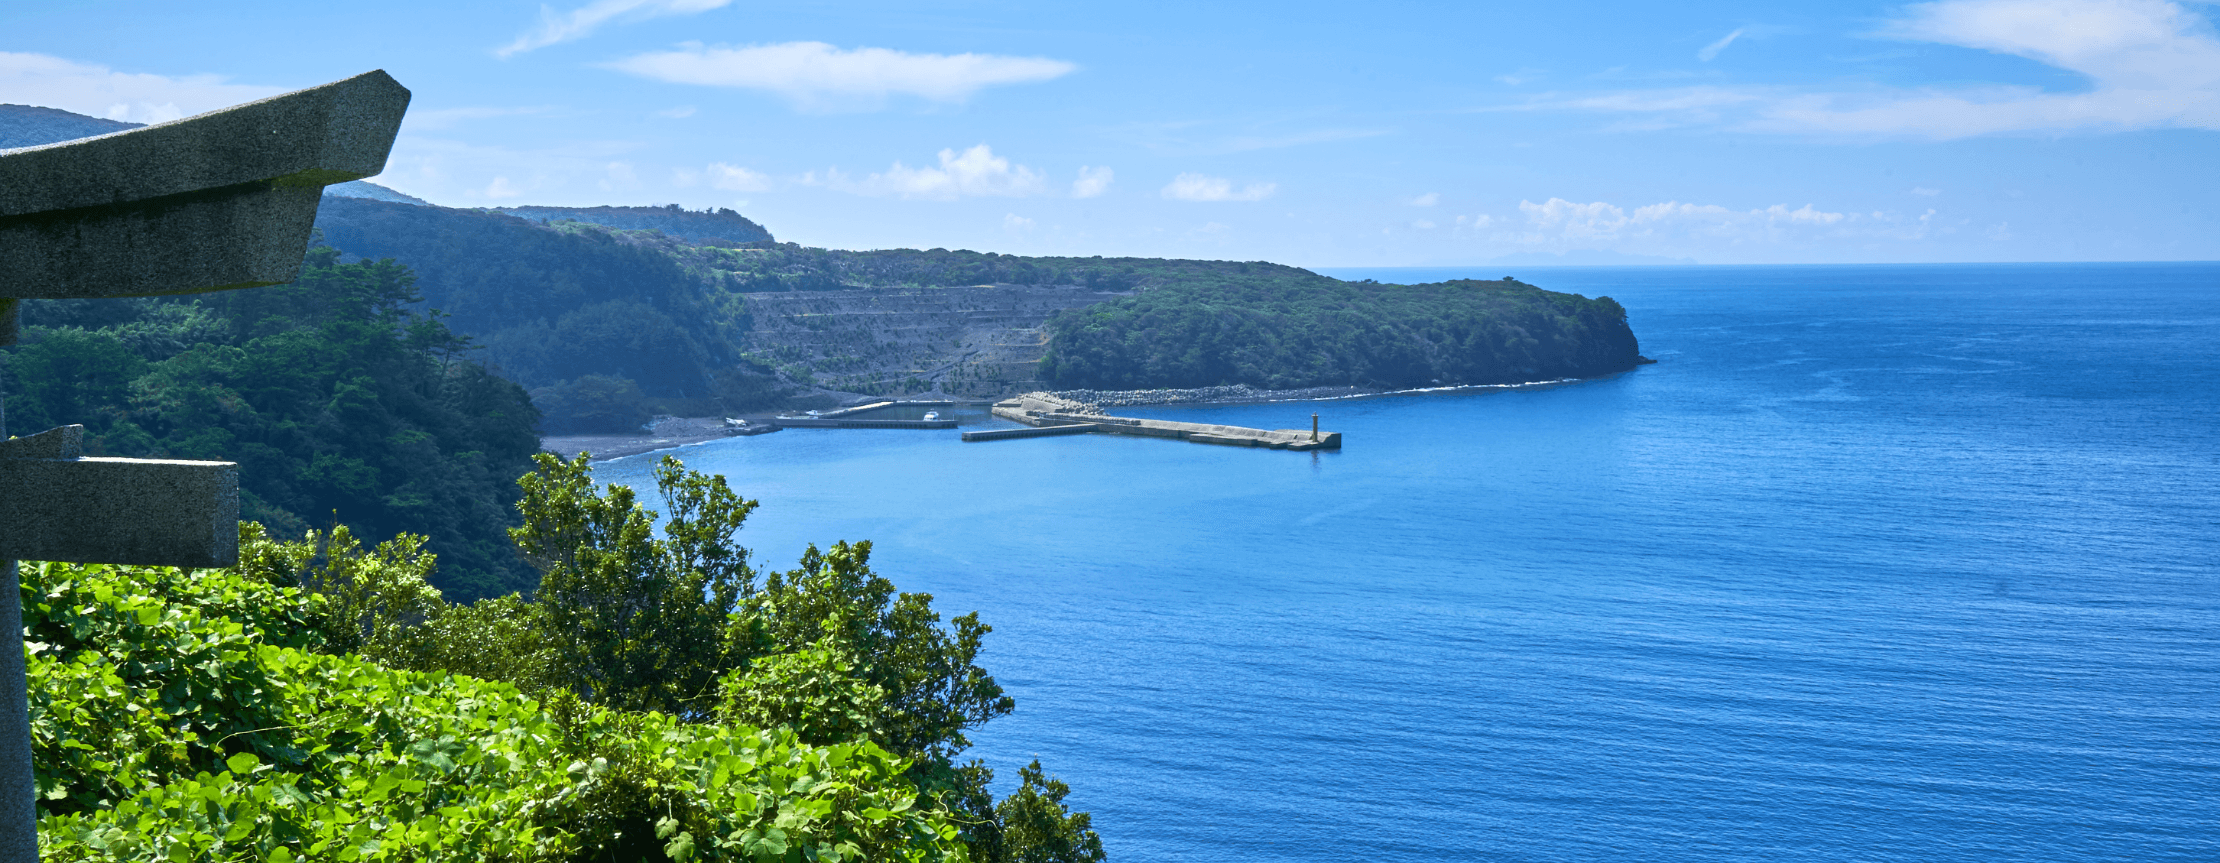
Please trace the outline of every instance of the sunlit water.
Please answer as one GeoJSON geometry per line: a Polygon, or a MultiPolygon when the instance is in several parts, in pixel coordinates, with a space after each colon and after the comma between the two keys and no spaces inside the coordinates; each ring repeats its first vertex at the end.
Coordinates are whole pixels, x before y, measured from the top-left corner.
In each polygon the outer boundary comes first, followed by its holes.
{"type": "MultiPolygon", "coordinates": [[[[871,538],[876,568],[953,614],[976,609],[995,629],[984,662],[1020,704],[975,737],[1005,787],[1032,757],[1069,782],[1117,861],[1727,860],[2220,860],[2220,318],[2220,265],[2171,265],[1564,269],[1511,273],[1548,288],[1618,297],[1655,364],[1615,378],[1533,391],[1127,412],[1273,428],[1306,426],[1314,409],[1348,445],[1317,456],[1096,435],[964,444],[951,431],[795,430],[678,450],[764,503],[743,534],[765,563],[790,565],[806,542],[871,538]]],[[[602,478],[643,484],[652,455],[603,464],[602,478]]],[[[1336,272],[1398,281],[1506,274],[1492,271],[1336,272]]]]}

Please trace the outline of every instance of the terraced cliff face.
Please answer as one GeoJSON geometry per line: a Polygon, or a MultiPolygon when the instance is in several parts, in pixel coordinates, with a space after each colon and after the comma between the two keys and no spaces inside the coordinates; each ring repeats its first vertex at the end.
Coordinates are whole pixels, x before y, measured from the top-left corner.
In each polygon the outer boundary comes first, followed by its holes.
{"type": "Polygon", "coordinates": [[[842,290],[750,293],[745,300],[753,326],[744,339],[747,353],[827,389],[874,395],[900,395],[936,391],[957,397],[994,397],[1038,388],[1039,361],[1046,349],[1045,321],[1058,311],[1080,308],[1126,295],[1079,286],[992,284],[967,286],[879,287],[842,290]]]}

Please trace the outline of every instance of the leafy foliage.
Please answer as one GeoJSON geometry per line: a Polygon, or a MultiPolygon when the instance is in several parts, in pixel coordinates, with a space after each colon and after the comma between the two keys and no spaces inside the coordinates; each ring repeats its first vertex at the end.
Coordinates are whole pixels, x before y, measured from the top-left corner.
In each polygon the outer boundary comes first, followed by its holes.
{"type": "Polygon", "coordinates": [[[1272,271],[1239,278],[1185,281],[1056,316],[1048,324],[1051,342],[1042,362],[1042,379],[1062,387],[1116,389],[1211,386],[1244,383],[1272,389],[1330,385],[1369,385],[1396,388],[1448,384],[1491,384],[1592,376],[1627,370],[1639,362],[1638,347],[1621,306],[1610,299],[1551,292],[1513,281],[1457,281],[1412,286],[1346,282],[1299,272],[1272,271]]]}
{"type": "Polygon", "coordinates": [[[928,594],[898,593],[892,583],[869,568],[870,542],[840,543],[822,554],[813,546],[806,550],[799,569],[772,574],[749,608],[770,652],[825,649],[849,660],[856,679],[883,693],[874,722],[875,740],[893,751],[945,762],[970,746],[963,731],[1014,710],[1014,702],[975,661],[983,638],[992,629],[979,621],[975,612],[955,617],[944,629],[928,594]]]}
{"type": "MultiPolygon", "coordinates": [[[[653,716],[684,725],[783,729],[798,746],[867,746],[901,760],[900,771],[922,807],[943,812],[952,837],[976,860],[999,861],[1043,848],[1100,847],[1084,815],[1075,815],[1033,783],[999,806],[986,789],[994,774],[979,763],[957,765],[969,728],[1010,712],[1014,703],[975,661],[988,628],[970,613],[943,624],[928,595],[901,593],[869,567],[869,543],[837,543],[823,553],[812,547],[797,568],[759,578],[735,536],[757,504],[668,457],[655,472],[665,518],[647,509],[623,486],[594,487],[586,461],[541,456],[537,473],[523,477],[525,524],[512,532],[520,553],[544,572],[540,591],[456,605],[444,603],[426,581],[435,564],[420,538],[404,535],[367,550],[343,530],[297,542],[272,541],[256,525],[243,528],[239,579],[265,594],[303,597],[287,633],[308,649],[349,652],[388,668],[495,680],[544,705],[566,735],[596,716],[653,716]],[[1005,815],[1027,819],[1014,833],[1003,829],[1005,815]]],[[[587,796],[567,821],[608,859],[633,859],[661,847],[642,839],[672,816],[663,796],[665,761],[611,749],[608,792],[587,796]]],[[[573,749],[616,746],[635,732],[614,718],[615,725],[573,740],[573,749]]]]}
{"type": "Polygon", "coordinates": [[[713,705],[716,680],[744,660],[726,631],[755,584],[744,552],[728,541],[757,504],[733,494],[722,479],[685,471],[675,459],[665,457],[655,476],[671,517],[664,539],[654,538],[653,514],[635,503],[630,488],[610,485],[605,494],[594,495],[585,454],[569,462],[541,453],[538,472],[522,477],[524,525],[510,532],[520,552],[543,572],[537,597],[554,650],[556,675],[577,696],[605,706],[697,716],[713,705]]]}
{"type": "Polygon", "coordinates": [[[329,247],[312,249],[300,279],[291,285],[180,298],[26,301],[23,344],[2,351],[10,428],[21,434],[72,422],[87,425],[87,448],[93,454],[233,460],[241,464],[243,514],[291,537],[336,518],[374,541],[407,532],[434,537],[426,542],[445,562],[439,583],[459,597],[489,596],[529,587],[532,572],[511,554],[503,532],[514,520],[510,479],[527,468],[538,445],[535,412],[521,389],[468,359],[469,341],[451,332],[437,313],[411,311],[420,300],[408,270],[389,261],[343,264],[329,247]]]}
{"type": "Polygon", "coordinates": [[[1068,784],[1047,775],[1037,760],[1021,770],[1021,788],[996,806],[1005,845],[1016,852],[1005,858],[1012,863],[1098,863],[1107,858],[1098,836],[1090,829],[1091,817],[1086,813],[1069,813],[1062,801],[1070,794],[1068,784]]]}
{"type": "Polygon", "coordinates": [[[677,860],[967,860],[948,813],[929,807],[903,775],[904,761],[865,741],[813,747],[787,730],[681,723],[666,715],[581,708],[549,711],[508,685],[445,674],[385,669],[360,658],[314,653],[298,637],[322,598],[237,573],[34,563],[22,582],[33,653],[28,669],[44,860],[510,860],[673,859],[677,860]],[[637,824],[627,815],[644,808],[659,817],[637,824]]]}

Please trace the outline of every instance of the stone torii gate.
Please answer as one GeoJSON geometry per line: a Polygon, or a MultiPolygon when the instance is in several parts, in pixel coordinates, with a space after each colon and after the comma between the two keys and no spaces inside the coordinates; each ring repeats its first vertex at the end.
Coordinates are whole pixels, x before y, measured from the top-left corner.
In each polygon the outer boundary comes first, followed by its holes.
{"type": "MultiPolygon", "coordinates": [[[[163,124],[46,146],[0,151],[0,346],[15,343],[20,299],[119,297],[191,293],[281,284],[298,278],[323,186],[381,173],[411,94],[381,70],[353,78],[163,124]]],[[[67,426],[8,441],[0,412],[0,624],[20,637],[0,640],[0,863],[37,863],[36,807],[23,649],[18,559],[203,567],[232,566],[237,560],[238,475],[235,463],[82,457],[82,426],[67,426]]]]}

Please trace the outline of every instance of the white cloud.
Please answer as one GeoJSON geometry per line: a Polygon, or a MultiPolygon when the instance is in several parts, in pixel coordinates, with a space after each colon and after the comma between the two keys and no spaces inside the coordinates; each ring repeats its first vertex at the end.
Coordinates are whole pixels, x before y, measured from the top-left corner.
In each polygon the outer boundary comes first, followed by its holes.
{"type": "Polygon", "coordinates": [[[1996,84],[1874,89],[1854,92],[1817,92],[1783,88],[1700,87],[1554,97],[1528,104],[1526,108],[1561,108],[1656,115],[1649,125],[1722,123],[1748,131],[1953,139],[1993,134],[2035,132],[2098,132],[2166,128],[2220,129],[2220,40],[2204,17],[2170,0],[1948,0],[1914,5],[1879,31],[1881,36],[2020,56],[2085,77],[2087,89],[2060,93],[2033,86],[1996,84]]]}
{"type": "Polygon", "coordinates": [[[1715,59],[1722,51],[1745,33],[1745,29],[1739,28],[1699,50],[1697,57],[1701,62],[1709,62],[1715,59]]]}
{"type": "Polygon", "coordinates": [[[1430,230],[1437,227],[1436,223],[1430,220],[1421,219],[1411,222],[1411,227],[1420,230],[1430,230]]]}
{"type": "Polygon", "coordinates": [[[1104,193],[1113,181],[1114,173],[1110,167],[1094,167],[1082,166],[1079,170],[1077,178],[1072,185],[1071,194],[1072,198],[1091,198],[1104,193]]]}
{"type": "Polygon", "coordinates": [[[586,37],[601,26],[615,19],[638,20],[676,15],[695,14],[720,8],[729,4],[732,0],[596,0],[588,5],[563,13],[557,13],[553,8],[543,5],[540,11],[541,20],[537,26],[521,34],[510,44],[494,51],[497,56],[505,59],[515,54],[586,37]]]}
{"type": "Polygon", "coordinates": [[[286,92],[282,88],[226,83],[224,77],[213,75],[166,76],[153,74],[117,72],[105,66],[81,63],[43,54],[0,52],[0,100],[54,108],[115,120],[146,123],[164,122],[286,92]]]}
{"type": "Polygon", "coordinates": [[[1247,201],[1258,201],[1269,197],[1276,189],[1276,183],[1251,183],[1236,192],[1230,180],[1197,173],[1182,173],[1160,191],[1161,196],[1167,199],[1202,202],[1247,201]]]}
{"type": "Polygon", "coordinates": [[[1941,190],[1924,187],[1915,187],[1909,190],[1909,194],[1926,197],[1932,197],[1941,194],[1941,190]]]}
{"type": "Polygon", "coordinates": [[[746,168],[720,162],[709,164],[706,173],[711,188],[727,191],[748,192],[768,191],[771,187],[771,180],[769,176],[746,168]]]}
{"type": "Polygon", "coordinates": [[[485,197],[496,200],[503,200],[516,198],[521,196],[525,190],[517,188],[506,176],[495,176],[482,192],[485,197]]]}
{"type": "Polygon", "coordinates": [[[2220,129],[2220,43],[2202,16],[2167,0],[1953,0],[1910,7],[1910,14],[1883,30],[1886,35],[2025,57],[2088,77],[2092,89],[2077,93],[2048,93],[2029,87],[1996,87],[1897,94],[1874,101],[1824,97],[1795,100],[1770,113],[1769,125],[1853,133],[1914,134],[1950,138],[2011,131],[2116,130],[2173,127],[2220,129]]]}
{"type": "Polygon", "coordinates": [[[610,163],[633,164],[640,145],[621,141],[584,141],[537,149],[480,145],[442,138],[404,133],[397,139],[385,170],[375,181],[404,192],[438,202],[465,202],[530,193],[550,204],[609,203],[599,184],[610,179],[610,163]]]}
{"type": "Polygon", "coordinates": [[[605,64],[611,68],[663,82],[766,90],[808,107],[826,107],[838,101],[877,100],[892,95],[908,95],[941,102],[960,102],[987,86],[1047,81],[1075,71],[1076,64],[1039,57],[1018,57],[969,53],[953,55],[919,54],[880,48],[843,49],[821,42],[792,42],[779,44],[736,47],[684,43],[675,50],[642,54],[605,64]]]}
{"type": "MultiPolygon", "coordinates": [[[[1521,247],[1553,250],[1634,248],[1682,254],[1689,243],[1766,244],[1795,243],[1822,238],[1854,238],[1913,240],[1925,237],[1934,227],[1935,211],[1931,209],[1916,217],[1877,212],[1866,214],[1826,211],[1809,204],[1793,209],[1781,204],[1749,210],[1672,201],[1630,208],[1606,202],[1581,203],[1554,197],[1543,203],[1520,201],[1524,225],[1509,225],[1489,236],[1492,240],[1521,247]]],[[[1482,215],[1470,223],[1477,229],[1493,221],[1482,215]]]]}
{"type": "Polygon", "coordinates": [[[1006,232],[1013,233],[1025,233],[1035,226],[1035,220],[1012,213],[1004,216],[1003,227],[1006,232]]]}
{"type": "Polygon", "coordinates": [[[640,183],[632,165],[624,162],[610,162],[606,167],[606,176],[597,183],[603,191],[625,191],[639,188],[640,183]]]}
{"type": "Polygon", "coordinates": [[[1441,197],[1438,193],[1429,192],[1415,197],[1409,200],[1407,204],[1417,207],[1431,207],[1437,205],[1441,197]]]}
{"type": "MultiPolygon", "coordinates": [[[[829,172],[828,185],[839,190],[858,194],[916,199],[950,200],[968,196],[1024,197],[1046,191],[1045,175],[1021,165],[1014,165],[1006,158],[995,156],[988,145],[980,144],[959,153],[952,149],[943,149],[938,155],[939,167],[911,168],[898,161],[886,172],[872,174],[860,181],[851,181],[836,170],[829,172]]],[[[805,183],[814,179],[814,174],[805,177],[805,183]]]]}

